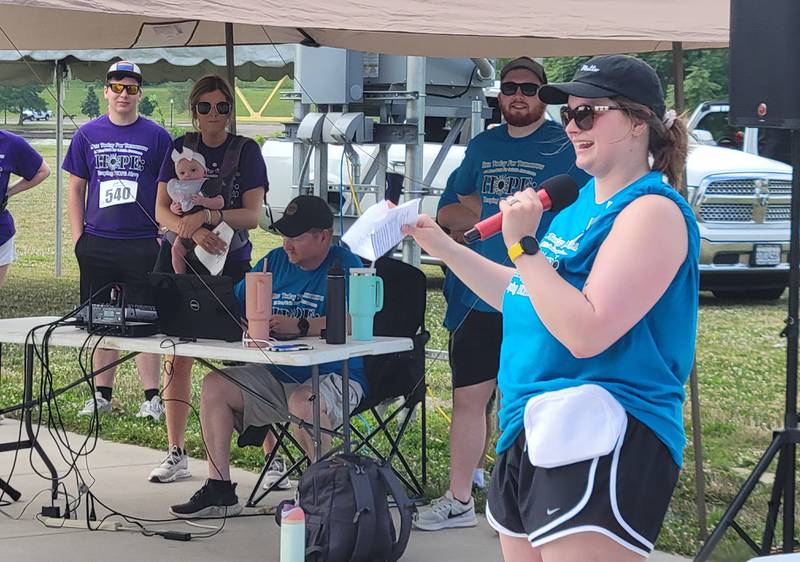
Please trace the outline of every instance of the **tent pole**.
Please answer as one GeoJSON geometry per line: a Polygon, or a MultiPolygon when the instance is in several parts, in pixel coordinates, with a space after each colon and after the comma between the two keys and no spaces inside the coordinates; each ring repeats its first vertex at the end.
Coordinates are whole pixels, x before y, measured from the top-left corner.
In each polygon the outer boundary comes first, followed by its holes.
{"type": "MultiPolygon", "coordinates": [[[[235,70],[234,47],[234,35],[232,23],[225,23],[225,44],[226,60],[227,80],[232,90],[235,90],[235,70]]],[[[234,95],[232,113],[229,123],[229,129],[232,134],[236,134],[237,130],[236,123],[236,100],[234,95]]]]}
{"type": "Polygon", "coordinates": [[[674,76],[674,109],[679,115],[683,113],[685,104],[684,89],[684,67],[682,42],[672,42],[672,52],[674,76]]]}
{"type": "Polygon", "coordinates": [[[63,60],[57,60],[55,66],[55,81],[57,106],[56,111],[56,162],[54,167],[56,178],[56,204],[55,227],[55,277],[62,277],[62,242],[63,222],[62,218],[63,210],[63,176],[60,170],[60,165],[63,159],[63,139],[64,135],[63,126],[64,113],[63,108],[65,64],[63,60]]]}
{"type": "MultiPolygon", "coordinates": [[[[426,57],[411,56],[407,58],[407,91],[418,93],[418,98],[407,100],[406,109],[406,123],[417,125],[417,143],[406,145],[405,173],[406,177],[406,200],[420,198],[424,195],[423,176],[423,156],[425,133],[426,95],[426,57]]],[[[419,268],[421,260],[420,248],[411,237],[406,237],[403,242],[403,261],[419,268]]]]}

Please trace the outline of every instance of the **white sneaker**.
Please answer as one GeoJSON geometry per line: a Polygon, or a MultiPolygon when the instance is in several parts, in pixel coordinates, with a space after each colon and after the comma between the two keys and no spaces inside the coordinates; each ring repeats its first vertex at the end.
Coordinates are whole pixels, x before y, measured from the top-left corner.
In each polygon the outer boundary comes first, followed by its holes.
{"type": "Polygon", "coordinates": [[[444,496],[433,501],[430,507],[420,510],[413,522],[415,528],[426,531],[433,531],[450,528],[473,527],[477,525],[477,520],[474,507],[474,501],[471,496],[468,504],[464,504],[452,497],[452,493],[449,489],[444,496]]]}
{"type": "Polygon", "coordinates": [[[189,478],[191,474],[188,468],[188,458],[185,452],[180,452],[176,445],[172,445],[169,450],[168,454],[164,460],[159,466],[152,470],[148,478],[150,482],[159,483],[167,483],[172,482],[178,479],[189,478]]]}
{"type": "MultiPolygon", "coordinates": [[[[283,476],[286,471],[285,463],[283,459],[279,457],[274,458],[265,475],[263,482],[263,489],[268,489],[283,476]]],[[[277,489],[286,490],[291,488],[291,484],[288,477],[286,477],[277,485],[277,489]]]]}
{"type": "Polygon", "coordinates": [[[156,422],[160,421],[161,416],[165,414],[165,409],[159,396],[155,395],[151,400],[147,400],[142,403],[136,417],[142,418],[149,416],[156,422]]]}
{"type": "Polygon", "coordinates": [[[90,416],[95,414],[95,406],[98,413],[112,413],[112,407],[111,403],[103,398],[102,394],[98,391],[95,392],[95,397],[86,401],[82,410],[78,414],[78,416],[90,416]]]}

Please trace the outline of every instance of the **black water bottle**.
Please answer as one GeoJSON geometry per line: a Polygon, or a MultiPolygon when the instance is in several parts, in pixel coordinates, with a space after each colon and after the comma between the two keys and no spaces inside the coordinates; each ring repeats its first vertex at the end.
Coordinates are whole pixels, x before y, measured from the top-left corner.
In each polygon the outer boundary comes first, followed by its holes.
{"type": "Polygon", "coordinates": [[[342,344],[346,343],[346,311],[345,278],[344,271],[341,267],[338,260],[335,260],[332,267],[328,270],[327,277],[326,318],[325,339],[328,344],[342,344]]]}

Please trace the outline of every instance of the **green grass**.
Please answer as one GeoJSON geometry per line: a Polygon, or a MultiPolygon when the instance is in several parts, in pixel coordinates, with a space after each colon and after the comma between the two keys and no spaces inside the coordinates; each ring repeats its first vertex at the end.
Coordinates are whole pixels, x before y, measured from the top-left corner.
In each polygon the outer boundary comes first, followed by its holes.
{"type": "MultiPolygon", "coordinates": [[[[706,497],[712,526],[716,522],[769,442],[772,430],[782,424],[785,370],[785,340],[778,335],[784,324],[786,300],[768,304],[750,303],[732,304],[705,297],[701,298],[697,355],[702,413],[706,497]]],[[[19,258],[11,268],[6,284],[0,291],[0,318],[63,313],[77,304],[78,284],[77,270],[64,213],[64,276],[54,279],[54,177],[43,185],[12,199],[9,205],[17,220],[19,258]]],[[[102,420],[102,438],[163,449],[166,445],[166,428],[132,417],[142,399],[140,384],[131,364],[123,366],[119,372],[115,392],[119,410],[102,420]]],[[[659,549],[688,555],[695,554],[700,545],[695,507],[694,456],[690,438],[686,451],[686,461],[657,545],[659,549]]],[[[445,362],[428,362],[428,381],[434,397],[429,400],[429,454],[430,494],[441,494],[448,481],[448,425],[436,406],[450,414],[449,368],[445,362]]],[[[9,405],[20,401],[22,351],[16,346],[4,346],[0,384],[0,404],[9,405]]],[[[760,537],[770,489],[761,484],[737,519],[746,528],[760,537]]],[[[439,289],[429,290],[427,324],[432,333],[431,348],[446,349],[446,334],[440,325],[445,306],[439,289]]],[[[64,395],[59,401],[67,427],[80,433],[88,424],[75,415],[88,394],[85,384],[64,395]]],[[[56,349],[50,357],[59,386],[79,376],[75,350],[56,349]]],[[[727,561],[745,560],[751,557],[741,541],[730,531],[714,558],[727,561]]],[[[235,465],[257,471],[263,458],[257,448],[235,449],[232,458],[235,465]]],[[[197,419],[190,419],[186,444],[191,455],[204,456],[197,419]]],[[[252,234],[258,257],[276,244],[277,239],[259,231],[252,234]]],[[[414,423],[408,444],[417,465],[420,439],[419,425],[414,423]]],[[[193,403],[198,404],[202,368],[195,368],[193,403]]],[[[37,145],[56,170],[53,146],[37,145]]],[[[691,434],[688,400],[685,407],[686,433],[691,434]]],[[[425,268],[429,276],[442,275],[437,267],[425,268]]]]}

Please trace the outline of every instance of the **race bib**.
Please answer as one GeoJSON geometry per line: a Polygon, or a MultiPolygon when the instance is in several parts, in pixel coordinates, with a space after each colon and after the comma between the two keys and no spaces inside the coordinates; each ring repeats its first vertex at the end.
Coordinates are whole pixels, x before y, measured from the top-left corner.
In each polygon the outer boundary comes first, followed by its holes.
{"type": "Polygon", "coordinates": [[[99,185],[99,208],[104,208],[121,204],[134,203],[137,197],[138,183],[135,181],[119,179],[113,179],[115,180],[101,181],[99,185]]]}

